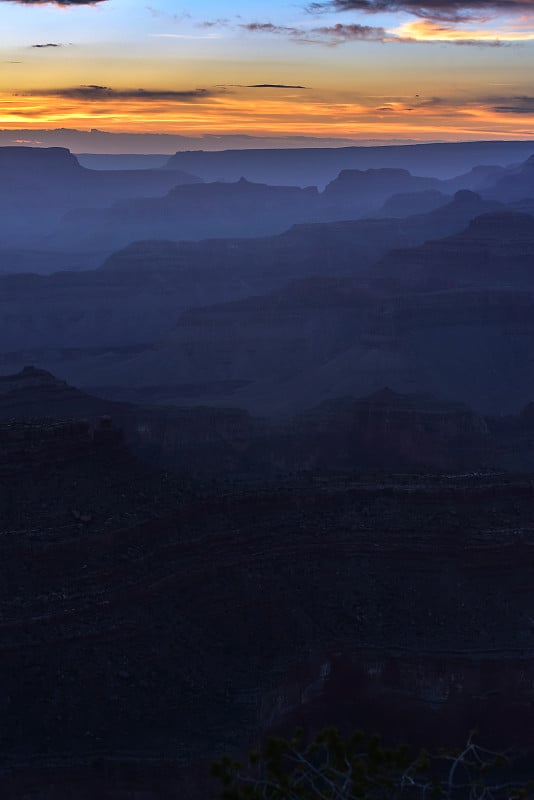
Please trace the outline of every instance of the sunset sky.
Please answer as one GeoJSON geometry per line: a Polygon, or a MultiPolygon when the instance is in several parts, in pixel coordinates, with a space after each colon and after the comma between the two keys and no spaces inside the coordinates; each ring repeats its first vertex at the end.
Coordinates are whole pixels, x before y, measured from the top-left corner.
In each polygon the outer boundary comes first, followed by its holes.
{"type": "Polygon", "coordinates": [[[16,130],[71,128],[143,133],[293,135],[363,138],[427,139],[528,138],[534,135],[534,0],[472,0],[471,5],[458,0],[431,0],[424,6],[413,0],[327,0],[320,2],[268,0],[182,0],[105,0],[52,3],[0,0],[0,128],[16,130]]]}

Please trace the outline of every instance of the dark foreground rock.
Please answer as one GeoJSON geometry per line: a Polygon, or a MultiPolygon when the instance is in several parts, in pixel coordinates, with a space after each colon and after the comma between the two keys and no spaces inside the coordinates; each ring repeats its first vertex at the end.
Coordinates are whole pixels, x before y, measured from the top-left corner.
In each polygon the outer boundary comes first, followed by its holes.
{"type": "MultiPolygon", "coordinates": [[[[140,519],[140,483],[115,445],[108,451],[108,472],[98,459],[81,484],[76,471],[68,471],[74,482],[55,488],[21,458],[32,514],[16,528],[0,530],[0,671],[2,727],[0,742],[2,796],[8,798],[127,797],[130,790],[145,798],[207,798],[207,763],[223,751],[242,752],[268,731],[328,723],[383,730],[388,736],[430,745],[462,741],[467,731],[478,725],[489,745],[534,747],[531,696],[534,631],[532,623],[533,481],[494,476],[430,477],[320,481],[314,479],[214,495],[204,486],[199,497],[182,498],[161,517],[140,519]],[[137,509],[130,522],[121,514],[112,525],[85,518],[91,511],[89,474],[104,499],[120,493],[137,509]],[[38,520],[46,499],[72,516],[67,527],[38,520]],[[71,510],[73,492],[77,496],[76,517],[71,510]]],[[[47,469],[54,476],[65,462],[51,450],[47,469]]]]}

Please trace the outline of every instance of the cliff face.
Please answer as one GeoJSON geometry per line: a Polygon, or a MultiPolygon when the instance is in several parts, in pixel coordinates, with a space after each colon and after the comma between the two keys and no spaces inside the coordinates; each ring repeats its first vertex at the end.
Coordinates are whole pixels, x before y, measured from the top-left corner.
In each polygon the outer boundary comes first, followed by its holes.
{"type": "Polygon", "coordinates": [[[179,183],[200,181],[195,176],[173,171],[147,170],[135,170],[97,171],[83,168],[69,150],[61,148],[2,147],[0,151],[0,174],[3,180],[0,189],[0,206],[18,207],[20,202],[30,209],[52,205],[61,209],[72,208],[76,206],[90,207],[93,203],[107,205],[117,199],[144,193],[151,195],[163,194],[179,183]]]}
{"type": "MultiPolygon", "coordinates": [[[[343,170],[336,179],[327,185],[322,196],[323,202],[332,214],[343,213],[347,218],[360,216],[378,210],[390,196],[403,192],[424,192],[432,189],[437,190],[441,182],[433,178],[427,178],[414,176],[406,170],[398,169],[371,169],[366,171],[356,170],[343,170]]],[[[431,209],[423,207],[420,211],[426,211],[431,209]]]]}
{"type": "MultiPolygon", "coordinates": [[[[258,424],[244,411],[239,409],[199,407],[184,408],[139,406],[108,400],[90,395],[66,384],[45,371],[27,367],[21,373],[0,377],[0,421],[18,420],[21,425],[32,419],[64,419],[81,421],[81,429],[75,429],[89,443],[89,433],[97,425],[97,433],[90,436],[105,439],[105,431],[100,430],[99,419],[111,418],[115,430],[122,431],[127,444],[135,453],[160,466],[170,466],[184,474],[209,476],[237,470],[244,450],[248,448],[258,424]]],[[[37,425],[36,431],[46,443],[45,428],[44,423],[37,425]]],[[[42,465],[47,462],[43,456],[42,465]]],[[[22,436],[22,444],[27,440],[22,436]]]]}
{"type": "Polygon", "coordinates": [[[21,185],[27,184],[29,180],[28,173],[33,175],[34,180],[38,180],[44,177],[49,178],[54,172],[60,176],[74,175],[78,176],[82,174],[83,170],[75,156],[71,154],[68,149],[59,147],[42,148],[20,147],[0,147],[0,168],[3,174],[21,185]]]}
{"type": "Polygon", "coordinates": [[[534,469],[534,442],[530,406],[520,415],[503,421],[483,417],[461,403],[447,402],[428,395],[409,394],[401,395],[386,388],[367,397],[347,397],[326,402],[304,413],[271,420],[256,418],[240,408],[194,405],[190,399],[187,407],[137,405],[92,396],[71,387],[43,371],[27,368],[21,374],[0,378],[0,420],[25,422],[42,417],[76,420],[82,423],[82,431],[100,425],[98,420],[112,418],[114,428],[123,432],[125,441],[135,454],[154,464],[191,478],[247,481],[252,475],[255,480],[293,472],[312,473],[318,472],[331,473],[375,470],[379,472],[504,470],[527,471],[534,469]]]}
{"type": "Polygon", "coordinates": [[[478,469],[492,465],[496,448],[484,419],[461,404],[444,403],[431,396],[417,395],[401,395],[385,389],[366,398],[346,398],[327,402],[282,424],[274,423],[251,448],[251,457],[282,470],[364,471],[455,470],[478,469]]]}

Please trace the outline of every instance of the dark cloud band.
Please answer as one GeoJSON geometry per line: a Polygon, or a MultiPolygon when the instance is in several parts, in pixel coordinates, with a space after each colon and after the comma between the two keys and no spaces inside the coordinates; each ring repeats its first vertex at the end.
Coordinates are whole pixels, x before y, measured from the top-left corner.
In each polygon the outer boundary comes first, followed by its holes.
{"type": "Polygon", "coordinates": [[[301,85],[277,84],[271,84],[266,83],[262,84],[242,85],[234,85],[238,88],[276,89],[307,89],[308,87],[301,85]]]}
{"type": "Polygon", "coordinates": [[[492,109],[495,113],[522,115],[526,115],[530,116],[534,115],[534,97],[528,96],[513,96],[508,98],[499,98],[496,102],[492,109]]]}
{"type": "Polygon", "coordinates": [[[101,2],[106,2],[109,0],[0,0],[0,2],[8,2],[13,4],[38,6],[53,5],[61,7],[82,6],[91,6],[101,2]]]}
{"type": "Polygon", "coordinates": [[[354,11],[370,13],[382,13],[407,12],[419,17],[436,20],[454,22],[480,20],[499,13],[517,13],[534,10],[534,0],[328,0],[309,3],[306,9],[311,13],[319,14],[329,12],[339,12],[354,11]]]}
{"type": "Polygon", "coordinates": [[[297,42],[306,43],[319,43],[333,46],[350,41],[383,41],[387,35],[383,27],[378,27],[356,24],[339,24],[309,28],[302,28],[278,25],[271,23],[250,22],[239,26],[244,30],[253,33],[260,33],[284,35],[297,42]]]}
{"type": "MultiPolygon", "coordinates": [[[[123,100],[165,101],[186,102],[191,102],[212,97],[217,94],[207,89],[180,90],[176,91],[170,90],[122,89],[118,90],[103,86],[95,85],[81,85],[83,86],[32,91],[27,94],[34,96],[40,96],[59,97],[67,99],[92,101],[123,100]]],[[[218,94],[225,93],[219,90],[218,94]]]]}

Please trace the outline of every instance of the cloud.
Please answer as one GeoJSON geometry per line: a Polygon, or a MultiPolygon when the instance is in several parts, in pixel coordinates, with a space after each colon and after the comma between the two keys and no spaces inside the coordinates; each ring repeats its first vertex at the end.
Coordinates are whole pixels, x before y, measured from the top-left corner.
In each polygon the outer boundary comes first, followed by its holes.
{"type": "Polygon", "coordinates": [[[373,110],[378,113],[395,113],[401,115],[407,112],[415,112],[419,117],[424,116],[441,118],[467,116],[474,118],[486,117],[495,119],[495,115],[519,115],[534,117],[534,96],[526,95],[518,95],[514,96],[489,96],[474,97],[461,103],[451,98],[436,97],[420,98],[416,96],[411,103],[392,100],[373,110]]]}
{"type": "Polygon", "coordinates": [[[323,37],[331,43],[338,43],[362,40],[383,41],[386,37],[386,31],[381,27],[376,27],[357,24],[337,24],[332,26],[325,26],[312,29],[312,35],[319,37],[323,37]]]}
{"type": "Polygon", "coordinates": [[[266,83],[262,84],[242,85],[237,84],[231,85],[237,88],[254,88],[263,89],[261,88],[270,89],[307,89],[308,87],[301,85],[277,84],[273,84],[266,83]]]}
{"type": "Polygon", "coordinates": [[[498,100],[493,99],[493,103],[497,102],[498,104],[492,106],[492,110],[496,113],[501,114],[534,115],[534,97],[530,96],[515,96],[515,97],[496,99],[498,100]]]}
{"type": "Polygon", "coordinates": [[[251,23],[244,23],[240,25],[241,28],[250,32],[272,33],[299,34],[299,29],[294,27],[278,25],[271,23],[249,22],[251,23]]]}
{"type": "Polygon", "coordinates": [[[306,9],[313,14],[320,14],[330,12],[346,12],[353,11],[371,13],[407,12],[416,16],[437,21],[459,22],[474,21],[484,21],[500,13],[505,14],[527,12],[534,12],[534,0],[327,0],[323,2],[311,2],[306,9]]]}
{"type": "MultiPolygon", "coordinates": [[[[82,86],[31,91],[26,94],[33,96],[58,97],[65,99],[95,101],[134,100],[157,101],[194,102],[212,97],[216,93],[204,88],[189,90],[163,90],[131,89],[115,89],[98,85],[82,85],[82,86]]],[[[218,94],[223,93],[220,89],[218,94]]]]}
{"type": "Polygon", "coordinates": [[[383,28],[357,24],[337,24],[329,26],[323,26],[308,28],[278,25],[270,22],[264,23],[252,22],[241,24],[240,28],[248,32],[281,35],[286,36],[294,41],[306,44],[325,44],[329,46],[334,46],[351,41],[384,41],[386,37],[386,32],[383,28]]]}
{"type": "Polygon", "coordinates": [[[54,5],[62,7],[91,6],[101,2],[107,2],[107,0],[0,0],[0,2],[8,2],[23,5],[36,5],[40,6],[47,5],[54,5]]]}
{"type": "Polygon", "coordinates": [[[227,18],[219,18],[217,19],[204,21],[197,24],[197,27],[202,28],[226,27],[230,24],[230,20],[227,18]]]}
{"type": "MultiPolygon", "coordinates": [[[[460,46],[498,46],[515,43],[534,41],[534,0],[328,0],[324,2],[313,2],[306,7],[312,19],[327,11],[362,11],[370,13],[408,11],[419,18],[405,22],[396,28],[387,28],[356,23],[342,23],[319,25],[284,25],[269,21],[265,22],[255,21],[238,23],[237,28],[249,33],[281,36],[299,44],[318,44],[332,47],[349,42],[366,41],[370,42],[412,44],[423,43],[452,44],[460,46]],[[488,25],[490,8],[495,12],[499,9],[525,10],[529,8],[532,13],[506,20],[501,24],[488,25]]],[[[202,24],[208,28],[227,24],[227,20],[216,20],[202,24]]]]}
{"type": "MultiPolygon", "coordinates": [[[[385,43],[408,44],[426,43],[480,46],[497,46],[508,43],[534,40],[534,32],[473,29],[466,28],[461,29],[446,23],[420,19],[405,23],[394,30],[386,30],[382,27],[367,26],[358,24],[339,24],[328,26],[313,27],[308,29],[276,25],[272,23],[255,23],[242,24],[240,27],[249,32],[283,35],[298,43],[305,44],[322,44],[332,47],[349,42],[366,41],[385,43]]],[[[286,87],[290,88],[304,88],[302,87],[286,87]]]]}

